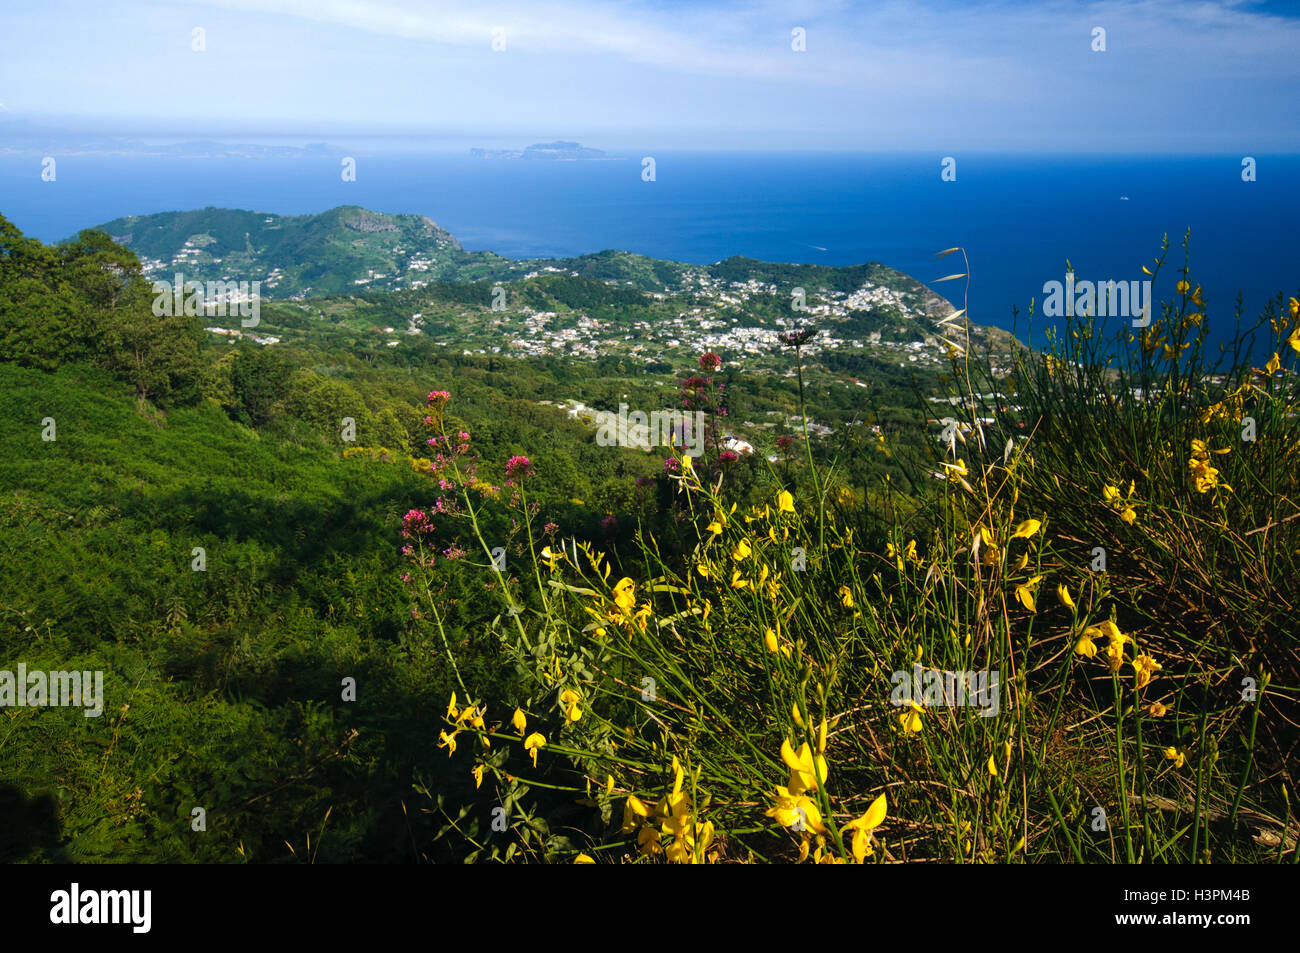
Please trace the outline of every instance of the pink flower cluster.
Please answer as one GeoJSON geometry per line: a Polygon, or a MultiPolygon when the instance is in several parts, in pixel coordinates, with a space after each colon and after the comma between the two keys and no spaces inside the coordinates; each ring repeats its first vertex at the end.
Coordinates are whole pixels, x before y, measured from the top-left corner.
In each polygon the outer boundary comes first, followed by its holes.
{"type": "Polygon", "coordinates": [[[408,539],[417,538],[422,535],[432,534],[435,530],[429,519],[428,515],[424,510],[416,509],[411,509],[403,517],[401,535],[408,539]]]}
{"type": "Polygon", "coordinates": [[[532,464],[527,456],[515,455],[508,460],[505,470],[505,482],[509,485],[518,485],[525,478],[532,474],[532,464]]]}
{"type": "Polygon", "coordinates": [[[451,516],[458,515],[462,512],[456,497],[446,497],[440,496],[435,500],[434,507],[434,511],[439,514],[451,516]]]}
{"type": "Polygon", "coordinates": [[[470,434],[460,430],[457,434],[457,443],[453,445],[451,442],[451,435],[445,435],[432,437],[427,440],[428,446],[446,446],[452,449],[455,454],[462,455],[468,452],[470,439],[470,434]]]}

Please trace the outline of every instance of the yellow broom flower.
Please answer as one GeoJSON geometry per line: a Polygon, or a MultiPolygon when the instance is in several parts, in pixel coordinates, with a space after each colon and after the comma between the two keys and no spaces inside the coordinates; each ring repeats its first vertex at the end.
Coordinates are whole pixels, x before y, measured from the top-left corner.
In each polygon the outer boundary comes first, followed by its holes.
{"type": "Polygon", "coordinates": [[[904,733],[919,733],[923,727],[922,718],[923,710],[920,705],[913,701],[908,709],[899,715],[900,724],[904,733]]]}
{"type": "Polygon", "coordinates": [[[873,852],[871,841],[872,832],[885,820],[887,812],[886,796],[883,792],[872,803],[863,815],[845,825],[842,830],[853,832],[852,851],[856,861],[861,864],[867,856],[871,856],[873,852]]]}
{"type": "Polygon", "coordinates": [[[575,723],[582,717],[582,710],[579,703],[581,699],[579,693],[570,689],[566,689],[560,693],[559,700],[564,713],[566,725],[575,723]]]}
{"type": "Polygon", "coordinates": [[[780,753],[783,761],[791,771],[790,781],[788,786],[793,794],[798,795],[816,790],[820,779],[824,784],[828,777],[828,768],[825,758],[820,755],[815,755],[808,743],[804,742],[796,753],[788,739],[783,739],[780,753]]]}
{"type": "Polygon", "coordinates": [[[1146,686],[1153,677],[1154,672],[1161,669],[1161,665],[1150,656],[1146,654],[1142,654],[1135,657],[1131,663],[1134,669],[1136,681],[1136,687],[1140,689],[1146,686]]]}
{"type": "Polygon", "coordinates": [[[630,615],[635,605],[636,598],[634,581],[628,577],[623,577],[614,587],[614,602],[624,615],[630,615]]]}
{"type": "Polygon", "coordinates": [[[1041,526],[1041,522],[1036,519],[1027,519],[1019,524],[1015,529],[1012,538],[1030,538],[1038,532],[1041,526]]]}
{"type": "Polygon", "coordinates": [[[538,732],[534,732],[527,737],[524,741],[524,749],[531,754],[533,766],[536,767],[537,761],[537,750],[546,745],[546,740],[544,736],[538,732]]]}

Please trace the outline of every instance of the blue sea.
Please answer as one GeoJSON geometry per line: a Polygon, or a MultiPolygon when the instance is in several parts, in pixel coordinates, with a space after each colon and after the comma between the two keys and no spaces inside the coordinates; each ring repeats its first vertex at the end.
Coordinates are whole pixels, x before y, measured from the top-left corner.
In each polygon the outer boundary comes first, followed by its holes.
{"type": "MultiPolygon", "coordinates": [[[[1012,307],[1021,309],[1017,332],[1028,340],[1027,309],[1032,298],[1042,304],[1044,282],[1063,279],[1068,259],[1078,280],[1140,280],[1167,233],[1171,247],[1153,295],[1168,298],[1183,266],[1182,236],[1191,228],[1191,281],[1202,284],[1216,338],[1231,330],[1233,306],[1240,291],[1248,319],[1277,294],[1300,294],[1300,256],[1295,239],[1300,216],[1300,156],[1257,156],[1257,182],[1242,181],[1240,156],[1043,156],[976,154],[957,157],[956,181],[942,181],[939,155],[655,153],[655,181],[643,181],[640,152],[622,161],[547,162],[473,159],[468,154],[357,151],[357,181],[342,182],[338,157],[275,159],[66,156],[58,160],[56,182],[41,181],[39,158],[0,158],[0,212],[26,233],[51,242],[120,216],[215,205],[299,215],[350,203],[386,212],[426,214],[468,246],[514,257],[562,257],[613,248],[703,264],[738,254],[773,261],[843,265],[878,260],[928,283],[961,269],[959,257],[936,261],[937,250],[963,245],[970,259],[970,315],[975,322],[1012,328],[1012,307]]],[[[931,286],[960,305],[961,281],[931,286]]],[[[1037,317],[1032,339],[1037,345],[1049,320],[1037,317]]]]}

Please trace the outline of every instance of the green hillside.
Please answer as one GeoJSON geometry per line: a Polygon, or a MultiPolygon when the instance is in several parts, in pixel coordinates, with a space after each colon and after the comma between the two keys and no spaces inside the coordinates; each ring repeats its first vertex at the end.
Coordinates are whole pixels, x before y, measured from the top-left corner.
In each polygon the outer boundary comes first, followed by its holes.
{"type": "Polygon", "coordinates": [[[217,208],[120,218],[99,227],[144,260],[146,275],[166,277],[175,269],[199,280],[261,280],[267,297],[335,293],[352,289],[355,279],[369,279],[373,274],[390,275],[415,269],[433,280],[457,275],[466,256],[455,237],[424,216],[380,214],[354,206],[342,206],[317,215],[287,216],[217,208]]]}
{"type": "Polygon", "coordinates": [[[52,373],[0,364],[0,446],[5,457],[0,568],[7,585],[0,606],[0,658],[33,668],[105,670],[104,716],[86,719],[79,709],[7,709],[0,755],[0,798],[37,797],[26,809],[39,817],[43,800],[59,823],[6,830],[4,859],[224,861],[283,857],[285,833],[317,828],[329,807],[336,808],[324,860],[390,853],[398,819],[365,806],[376,785],[396,794],[409,786],[412,771],[433,761],[419,756],[445,681],[425,641],[413,633],[390,533],[392,524],[419,495],[419,477],[408,469],[344,459],[318,441],[269,440],[233,422],[213,404],[174,409],[162,421],[140,415],[129,392],[97,372],[68,367],[52,373]],[[357,705],[344,706],[338,690],[344,674],[366,686],[357,705]],[[207,810],[209,837],[187,837],[194,806],[207,810]],[[41,441],[43,417],[57,420],[57,440],[41,441]],[[206,551],[206,571],[193,571],[195,546],[206,551]],[[385,751],[407,744],[404,758],[385,751]]]}
{"type": "Polygon", "coordinates": [[[623,254],[588,256],[580,269],[525,272],[496,288],[478,279],[267,303],[255,334],[233,321],[205,332],[200,315],[157,315],[140,261],[99,231],[47,247],[0,218],[0,813],[0,861],[342,862],[346,861],[1167,863],[1292,861],[1296,855],[1294,759],[1300,655],[1294,582],[1300,563],[1300,300],[1279,296],[1244,334],[1265,337],[1275,351],[1265,367],[1205,348],[1212,310],[1188,276],[1149,328],[1106,336],[1087,318],[1071,318],[1043,354],[1012,346],[947,315],[951,304],[877,266],[824,270],[732,259],[702,271],[683,265],[678,292],[642,287],[678,273],[623,254]],[[102,714],[11,696],[14,672],[101,672],[102,714]],[[660,421],[651,448],[626,446],[630,422],[601,423],[600,411],[630,410],[660,421]],[[671,411],[691,414],[694,454],[671,411]]]}
{"type": "Polygon", "coordinates": [[[265,297],[274,298],[421,287],[422,283],[448,281],[513,281],[540,270],[652,292],[680,293],[687,284],[702,279],[724,284],[754,281],[789,287],[804,286],[812,293],[824,288],[847,294],[871,282],[922,297],[926,292],[915,280],[879,263],[843,267],[769,263],[737,256],[712,265],[687,265],[614,250],[561,259],[510,259],[487,252],[467,252],[453,236],[425,216],[380,213],[355,206],[342,206],[315,215],[293,216],[220,208],[167,212],[121,218],[96,226],[141,258],[146,277],[169,279],[177,269],[198,280],[261,280],[265,297]]]}

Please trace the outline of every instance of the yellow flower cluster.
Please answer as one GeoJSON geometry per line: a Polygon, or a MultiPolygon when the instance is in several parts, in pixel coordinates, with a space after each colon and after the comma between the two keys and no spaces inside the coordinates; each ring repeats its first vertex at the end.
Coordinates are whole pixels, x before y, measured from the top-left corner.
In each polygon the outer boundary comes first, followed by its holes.
{"type": "Polygon", "coordinates": [[[1248,382],[1225,395],[1222,400],[1211,405],[1204,410],[1200,417],[1200,422],[1203,426],[1214,420],[1230,421],[1234,423],[1240,423],[1245,414],[1245,398],[1251,392],[1252,387],[1248,382]]]}
{"type": "Polygon", "coordinates": [[[1104,487],[1102,497],[1105,504],[1119,515],[1121,520],[1127,524],[1131,525],[1135,523],[1137,515],[1131,501],[1135,491],[1135,481],[1131,481],[1126,495],[1121,496],[1119,489],[1108,484],[1104,487]]]}
{"type": "Polygon", "coordinates": [[[1136,688],[1141,689],[1148,685],[1154,676],[1162,667],[1153,657],[1145,653],[1138,653],[1136,644],[1130,636],[1124,634],[1112,620],[1105,620],[1097,625],[1086,627],[1074,648],[1075,653],[1083,657],[1095,658],[1099,650],[1094,640],[1107,637],[1106,657],[1112,673],[1117,673],[1125,663],[1124,645],[1134,644],[1134,657],[1130,663],[1134,671],[1136,688]]]}
{"type": "MultiPolygon", "coordinates": [[[[787,786],[776,786],[774,797],[775,804],[765,815],[774,818],[783,827],[801,832],[828,833],[815,800],[807,795],[816,792],[820,783],[824,783],[828,776],[828,768],[824,755],[814,754],[806,741],[796,753],[787,738],[782,743],[780,756],[791,772],[787,786]]],[[[823,720],[821,732],[824,736],[826,724],[823,720]]]]}
{"type": "Polygon", "coordinates": [[[737,508],[734,503],[729,513],[717,510],[705,530],[709,535],[695,562],[695,570],[702,577],[736,590],[746,590],[765,595],[769,601],[775,603],[780,592],[782,573],[773,571],[761,557],[767,542],[775,545],[790,538],[790,529],[780,521],[780,515],[795,512],[792,494],[782,490],[776,497],[776,505],[752,506],[747,514],[742,514],[743,523],[751,527],[726,550],[727,556],[712,561],[707,554],[707,545],[723,534],[737,508]],[[766,524],[766,530],[761,526],[754,527],[755,522],[766,524]],[[730,576],[724,562],[729,557],[729,566],[730,576]]]}
{"type": "MultiPolygon", "coordinates": [[[[457,748],[456,737],[468,727],[483,732],[485,728],[484,715],[486,710],[472,704],[463,709],[458,709],[456,692],[451,693],[446,715],[447,719],[452,725],[453,729],[450,733],[444,729],[440,732],[438,747],[447,747],[449,758],[457,748]]],[[[491,746],[484,732],[481,736],[485,748],[491,746]]]]}
{"type": "Polygon", "coordinates": [[[905,569],[904,557],[919,566],[922,561],[917,552],[917,544],[915,539],[910,539],[901,553],[892,542],[887,543],[887,556],[894,561],[897,569],[901,574],[905,569]]]}
{"type": "MultiPolygon", "coordinates": [[[[802,835],[799,851],[800,863],[807,858],[815,839],[816,848],[811,852],[815,863],[842,863],[843,859],[828,851],[826,838],[830,831],[823,818],[816,799],[810,796],[823,788],[829,776],[829,769],[824,754],[829,723],[824,719],[818,727],[816,751],[805,741],[796,752],[788,738],[783,740],[780,752],[782,760],[790,772],[787,786],[776,786],[772,798],[774,803],[765,816],[774,818],[779,825],[802,835]]],[[[885,819],[887,810],[886,795],[880,794],[865,813],[842,827],[840,833],[852,833],[851,849],[854,860],[859,864],[873,854],[872,835],[885,819]]],[[[803,722],[796,706],[794,713],[798,722],[803,722]]]]}
{"type": "Polygon", "coordinates": [[[671,794],[661,798],[652,808],[635,795],[630,795],[625,803],[621,832],[625,834],[637,833],[638,853],[645,857],[663,854],[669,862],[688,864],[708,862],[710,858],[707,852],[716,837],[712,821],[698,822],[692,798],[683,788],[684,772],[678,758],[674,755],[672,762],[674,778],[671,794]]]}
{"type": "Polygon", "coordinates": [[[1188,465],[1197,492],[1204,494],[1210,490],[1219,487],[1231,492],[1231,487],[1219,481],[1218,477],[1220,471],[1211,465],[1211,454],[1225,454],[1230,452],[1230,448],[1211,451],[1203,440],[1193,439],[1191,454],[1188,465]]]}
{"type": "Polygon", "coordinates": [[[349,447],[344,449],[342,456],[347,459],[363,457],[375,462],[394,463],[405,464],[418,473],[425,474],[429,473],[430,461],[426,458],[418,458],[382,447],[349,447]]]}
{"type": "MultiPolygon", "coordinates": [[[[594,590],[574,590],[590,597],[597,603],[595,607],[588,606],[584,609],[596,622],[595,634],[604,637],[607,625],[615,625],[630,631],[634,627],[641,632],[645,632],[653,610],[649,601],[644,601],[637,607],[637,584],[629,577],[623,577],[614,584],[608,599],[594,590]]],[[[592,555],[588,553],[593,569],[601,573],[604,554],[592,555]]],[[[603,576],[607,579],[610,571],[608,565],[603,565],[603,576]]]]}

